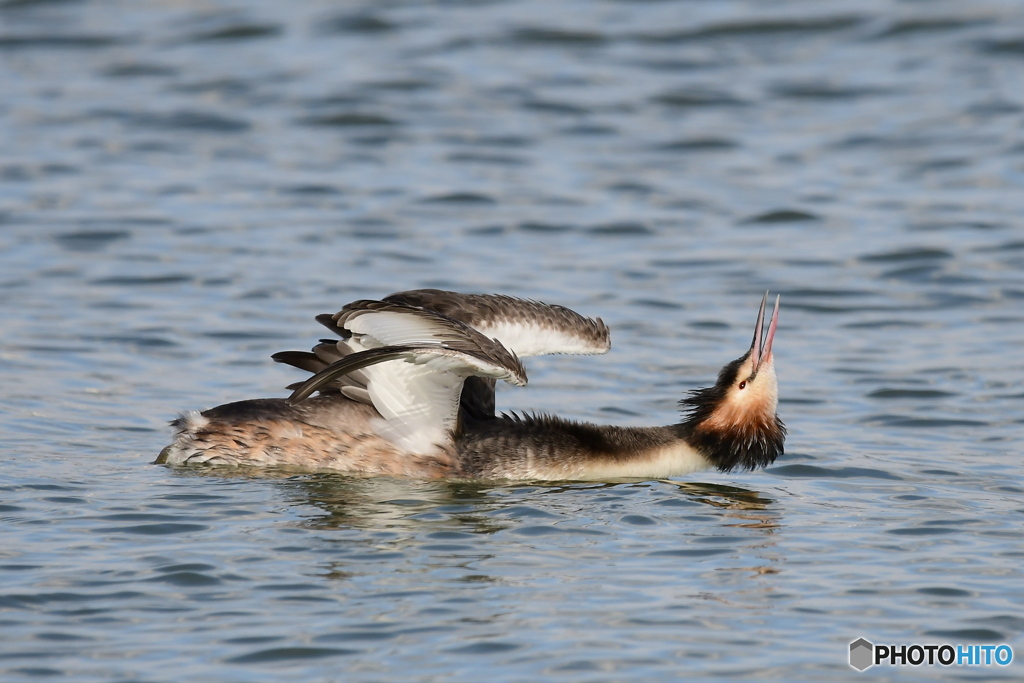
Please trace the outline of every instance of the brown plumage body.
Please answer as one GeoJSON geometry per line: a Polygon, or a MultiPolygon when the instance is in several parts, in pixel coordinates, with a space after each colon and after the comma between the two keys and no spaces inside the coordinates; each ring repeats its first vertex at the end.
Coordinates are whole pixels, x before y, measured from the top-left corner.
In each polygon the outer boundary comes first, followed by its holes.
{"type": "MultiPolygon", "coordinates": [[[[243,401],[184,416],[175,421],[180,436],[174,445],[168,447],[157,462],[165,462],[172,449],[193,450],[185,465],[268,466],[334,471],[371,476],[387,475],[430,479],[437,478],[544,480],[594,479],[595,470],[639,468],[649,470],[664,452],[678,446],[684,430],[682,425],[631,428],[580,423],[549,416],[503,416],[481,420],[466,416],[461,433],[449,444],[430,454],[409,454],[374,432],[373,422],[381,418],[372,407],[335,395],[314,397],[296,407],[276,398],[243,401]]],[[[694,458],[694,471],[711,465],[694,458]]]]}
{"type": "Polygon", "coordinates": [[[776,415],[777,391],[771,346],[778,306],[762,347],[763,300],[752,350],[723,368],[715,385],[693,393],[681,402],[687,413],[679,424],[653,427],[600,426],[548,416],[494,415],[494,377],[525,382],[525,372],[511,348],[537,343],[537,337],[558,332],[556,347],[564,349],[566,332],[584,339],[582,354],[607,349],[607,328],[598,320],[587,320],[567,309],[504,297],[418,290],[391,296],[380,302],[355,302],[336,315],[317,318],[351,345],[359,338],[357,316],[395,314],[394,320],[419,326],[421,317],[446,337],[441,342],[379,342],[368,333],[363,337],[379,345],[365,350],[351,349],[342,342],[324,341],[311,352],[284,352],[274,358],[314,373],[289,399],[255,399],[187,413],[172,424],[178,429],[173,443],[164,450],[156,462],[175,465],[266,466],[335,471],[359,475],[428,478],[543,480],[609,479],[627,477],[661,478],[707,469],[751,469],[769,464],[781,453],[786,430],[776,415]],[[441,372],[455,373],[456,381],[444,387],[455,392],[451,424],[426,439],[410,442],[394,435],[393,423],[403,424],[383,399],[370,393],[391,375],[363,375],[374,368],[399,369],[439,359],[449,364],[441,372]],[[517,306],[531,318],[526,342],[505,328],[514,322],[517,306]],[[500,337],[479,339],[466,321],[499,333],[512,340],[506,349],[500,337]]]}

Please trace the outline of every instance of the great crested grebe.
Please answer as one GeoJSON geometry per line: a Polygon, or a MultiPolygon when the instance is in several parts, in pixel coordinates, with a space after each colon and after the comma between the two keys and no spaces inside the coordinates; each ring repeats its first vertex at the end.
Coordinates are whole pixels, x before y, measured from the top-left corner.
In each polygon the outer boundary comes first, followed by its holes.
{"type": "Polygon", "coordinates": [[[171,424],[177,429],[173,443],[163,450],[156,462],[171,465],[278,466],[359,474],[436,478],[539,480],[592,480],[626,478],[664,478],[712,468],[727,472],[771,465],[782,453],[786,429],[777,415],[778,392],[772,350],[779,309],[778,297],[766,332],[762,335],[767,292],[761,302],[752,344],[746,354],[722,367],[714,386],[694,391],[679,402],[685,414],[679,424],[642,428],[592,425],[549,416],[495,415],[495,383],[499,379],[521,386],[528,381],[519,357],[549,354],[602,354],[610,349],[609,328],[599,319],[586,318],[567,308],[500,295],[472,295],[427,289],[396,293],[383,299],[350,302],[339,313],[316,316],[338,339],[323,340],[309,352],[288,351],[274,354],[273,359],[313,373],[306,381],[291,385],[291,397],[249,400],[186,413],[171,424]]]}

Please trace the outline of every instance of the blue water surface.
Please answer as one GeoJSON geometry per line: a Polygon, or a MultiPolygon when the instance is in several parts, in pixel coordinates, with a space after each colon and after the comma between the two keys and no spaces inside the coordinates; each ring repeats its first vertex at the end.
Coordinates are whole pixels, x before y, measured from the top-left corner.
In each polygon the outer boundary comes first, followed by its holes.
{"type": "Polygon", "coordinates": [[[2,680],[167,681],[789,680],[1020,680],[1019,660],[1006,667],[876,667],[861,675],[846,664],[849,642],[1008,644],[1024,659],[1024,469],[1021,456],[1024,431],[1024,15],[1015,1],[631,1],[361,2],[5,0],[0,2],[0,670],[2,680]],[[282,395],[299,374],[269,360],[273,351],[307,348],[324,333],[312,317],[350,301],[418,287],[506,293],[569,306],[610,324],[614,347],[607,356],[529,358],[530,388],[501,388],[498,407],[625,425],[671,424],[678,399],[746,350],[762,292],[782,293],[776,352],[788,453],[761,473],[704,473],[672,481],[502,485],[174,470],[152,465],[178,412],[245,398],[282,395]]]}

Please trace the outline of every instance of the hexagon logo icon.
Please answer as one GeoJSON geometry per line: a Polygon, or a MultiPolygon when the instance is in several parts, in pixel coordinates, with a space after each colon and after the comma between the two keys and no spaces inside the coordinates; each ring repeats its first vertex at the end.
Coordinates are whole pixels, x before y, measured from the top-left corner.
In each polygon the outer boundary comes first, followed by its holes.
{"type": "Polygon", "coordinates": [[[873,651],[874,647],[872,643],[863,638],[860,638],[850,643],[849,664],[859,671],[863,671],[873,665],[873,651]]]}

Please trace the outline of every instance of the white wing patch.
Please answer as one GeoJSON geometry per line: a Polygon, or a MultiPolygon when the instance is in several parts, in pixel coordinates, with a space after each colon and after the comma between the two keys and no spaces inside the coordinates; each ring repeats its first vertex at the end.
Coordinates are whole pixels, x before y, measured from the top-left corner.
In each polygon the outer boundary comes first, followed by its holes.
{"type": "Polygon", "coordinates": [[[416,354],[402,362],[386,362],[366,368],[368,397],[384,419],[375,426],[375,431],[410,453],[429,454],[442,444],[449,443],[457,424],[458,408],[465,378],[471,375],[493,377],[516,383],[521,383],[505,367],[486,363],[459,353],[439,348],[435,351],[420,348],[416,354]]]}
{"type": "Polygon", "coordinates": [[[364,338],[360,340],[364,347],[370,347],[374,345],[390,345],[401,346],[423,344],[437,344],[446,338],[445,329],[428,318],[397,311],[374,311],[350,316],[345,327],[355,335],[371,337],[377,344],[368,344],[364,338]]]}
{"type": "Polygon", "coordinates": [[[611,348],[606,338],[602,343],[577,334],[571,330],[546,325],[533,321],[518,322],[507,320],[476,323],[474,327],[485,336],[496,339],[520,358],[552,354],[573,354],[588,355],[605,353],[611,348]]]}
{"type": "Polygon", "coordinates": [[[438,445],[451,441],[451,431],[455,428],[459,399],[465,375],[453,370],[451,359],[437,357],[436,362],[430,361],[419,365],[408,362],[393,362],[369,368],[370,380],[367,391],[373,404],[384,419],[374,427],[376,432],[409,452],[423,454],[433,451],[438,445]]]}

